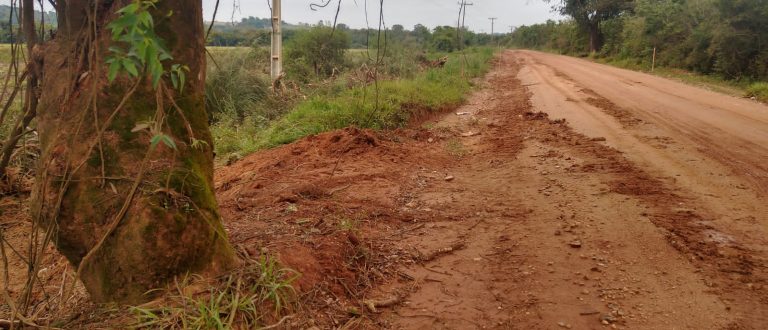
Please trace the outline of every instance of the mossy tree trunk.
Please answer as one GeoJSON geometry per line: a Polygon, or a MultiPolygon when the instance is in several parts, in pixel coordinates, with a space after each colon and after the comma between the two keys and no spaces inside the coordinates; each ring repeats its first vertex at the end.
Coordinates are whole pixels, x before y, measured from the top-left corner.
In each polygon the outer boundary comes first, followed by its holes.
{"type": "Polygon", "coordinates": [[[43,74],[38,117],[38,124],[43,152],[40,162],[32,208],[33,216],[42,226],[54,226],[54,242],[61,253],[81,271],[80,278],[95,302],[139,303],[150,299],[149,290],[163,287],[176,276],[188,273],[208,274],[222,271],[234,265],[235,257],[222,227],[213,188],[213,150],[204,105],[205,57],[201,0],[160,0],[153,11],[156,31],[173,55],[173,62],[189,66],[183,94],[173,90],[159,97],[150,79],[132,80],[126,75],[109,84],[106,76],[111,36],[106,26],[116,18],[116,11],[131,2],[124,0],[58,0],[57,5],[59,29],[55,39],[41,45],[43,74]],[[150,148],[152,136],[146,131],[132,132],[138,123],[157,117],[158,112],[163,112],[163,133],[173,138],[177,147],[173,149],[161,143],[155,148],[150,148]],[[191,146],[192,138],[206,142],[196,148],[191,146]]]}

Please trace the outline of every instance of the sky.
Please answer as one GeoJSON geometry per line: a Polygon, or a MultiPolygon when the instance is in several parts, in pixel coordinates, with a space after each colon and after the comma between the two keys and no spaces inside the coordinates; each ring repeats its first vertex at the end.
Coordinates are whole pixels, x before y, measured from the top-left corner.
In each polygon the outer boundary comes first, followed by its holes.
{"type": "MultiPolygon", "coordinates": [[[[544,22],[548,19],[561,19],[562,17],[552,12],[550,5],[541,0],[467,0],[472,6],[467,7],[466,25],[472,30],[479,32],[491,32],[491,17],[499,18],[495,21],[495,32],[509,31],[510,27],[544,22]]],[[[410,29],[418,23],[431,28],[443,25],[456,26],[460,0],[384,0],[384,19],[388,28],[397,23],[410,29]]],[[[334,0],[325,8],[319,8],[316,12],[310,9],[310,3],[322,3],[329,0],[283,0],[283,21],[290,23],[309,23],[314,24],[320,21],[333,21],[338,1],[334,0]]],[[[269,17],[269,0],[220,0],[219,10],[216,21],[236,21],[243,17],[253,16],[262,18],[269,17]]],[[[365,6],[367,1],[370,27],[378,27],[379,0],[343,0],[338,22],[356,28],[362,28],[366,26],[365,6]]],[[[216,0],[203,0],[205,20],[209,22],[213,15],[216,0]]]]}
{"type": "MultiPolygon", "coordinates": [[[[561,19],[562,17],[552,12],[550,5],[541,0],[467,0],[472,6],[467,6],[466,24],[470,29],[479,32],[491,32],[491,17],[499,18],[495,21],[495,32],[509,31],[511,27],[544,22],[548,19],[561,19]]],[[[384,17],[387,28],[399,23],[409,29],[419,23],[431,28],[443,25],[456,26],[460,0],[384,0],[384,17]]],[[[314,24],[320,21],[333,21],[337,4],[337,0],[330,0],[328,7],[314,11],[310,9],[310,3],[322,3],[329,0],[283,0],[283,21],[290,23],[309,23],[314,24]]],[[[269,17],[269,4],[272,0],[220,0],[220,5],[216,20],[225,22],[234,20],[238,21],[244,17],[252,16],[261,18],[269,17]]],[[[366,27],[365,5],[368,4],[369,23],[372,28],[378,26],[379,0],[343,0],[338,22],[356,28],[366,27]]],[[[213,16],[216,0],[203,0],[205,21],[209,21],[213,16]]],[[[0,0],[0,4],[9,4],[11,0],[0,0]]],[[[50,10],[50,5],[46,5],[46,10],[50,10]]]]}

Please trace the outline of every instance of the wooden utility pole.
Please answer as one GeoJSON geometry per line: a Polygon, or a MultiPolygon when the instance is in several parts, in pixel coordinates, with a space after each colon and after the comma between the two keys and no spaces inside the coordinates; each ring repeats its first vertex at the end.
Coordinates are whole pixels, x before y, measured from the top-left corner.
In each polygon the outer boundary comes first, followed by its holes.
{"type": "Polygon", "coordinates": [[[459,35],[459,44],[458,46],[460,50],[463,48],[463,36],[465,28],[466,8],[467,6],[471,6],[475,5],[472,3],[468,3],[464,0],[463,1],[459,3],[460,7],[460,19],[458,23],[457,21],[457,27],[458,31],[457,32],[459,35]]]}
{"type": "Polygon", "coordinates": [[[274,87],[277,87],[282,74],[282,46],[281,17],[281,0],[272,0],[272,24],[271,57],[271,77],[274,87]]]}
{"type": "Polygon", "coordinates": [[[473,3],[469,3],[463,2],[464,9],[463,10],[463,14],[461,26],[463,30],[465,27],[465,23],[466,11],[466,7],[468,6],[472,6],[475,4],[473,3]]]}
{"type": "Polygon", "coordinates": [[[494,41],[494,26],[495,20],[499,19],[495,17],[492,17],[488,19],[491,21],[491,42],[493,45],[494,41]]]}
{"type": "Polygon", "coordinates": [[[463,53],[464,41],[463,36],[465,28],[466,7],[474,5],[473,3],[467,3],[466,0],[462,0],[459,4],[460,5],[459,20],[457,23],[458,45],[458,49],[463,52],[462,53],[464,61],[462,61],[461,72],[461,76],[465,78],[465,66],[467,62],[466,54],[463,53]]]}

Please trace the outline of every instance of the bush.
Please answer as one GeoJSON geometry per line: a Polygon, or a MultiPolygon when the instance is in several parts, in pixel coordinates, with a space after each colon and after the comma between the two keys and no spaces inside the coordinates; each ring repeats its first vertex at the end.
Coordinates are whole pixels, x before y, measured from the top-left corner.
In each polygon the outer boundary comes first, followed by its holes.
{"type": "MultiPolygon", "coordinates": [[[[254,113],[259,103],[266,98],[270,88],[269,77],[263,73],[264,66],[263,61],[268,61],[269,57],[262,58],[259,51],[254,50],[243,56],[228,53],[217,57],[213,62],[212,69],[206,80],[206,105],[211,121],[218,121],[222,115],[241,120],[248,114],[254,113]]],[[[265,112],[263,117],[273,117],[265,112]]]]}
{"type": "Polygon", "coordinates": [[[754,97],[758,100],[764,102],[768,102],[768,83],[764,82],[752,83],[747,89],[748,97],[754,97]]]}
{"type": "Polygon", "coordinates": [[[286,72],[289,78],[306,82],[312,72],[317,78],[327,78],[344,69],[347,65],[346,53],[350,45],[350,38],[348,33],[340,29],[335,30],[329,27],[319,26],[306,30],[300,31],[286,43],[284,56],[286,72]]]}

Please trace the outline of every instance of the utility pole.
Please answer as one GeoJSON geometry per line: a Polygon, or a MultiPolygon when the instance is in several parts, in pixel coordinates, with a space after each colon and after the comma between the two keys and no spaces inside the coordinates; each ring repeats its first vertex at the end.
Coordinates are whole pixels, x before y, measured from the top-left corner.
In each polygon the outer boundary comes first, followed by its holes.
{"type": "Polygon", "coordinates": [[[278,87],[282,72],[282,46],[281,17],[281,0],[272,0],[272,18],[271,63],[271,78],[273,83],[273,87],[278,87]]]}
{"type": "Polygon", "coordinates": [[[463,2],[464,7],[462,20],[462,24],[461,25],[463,30],[465,26],[466,8],[468,6],[472,6],[475,4],[473,3],[469,3],[463,2]]]}
{"type": "Polygon", "coordinates": [[[475,4],[473,3],[467,3],[466,0],[463,0],[459,3],[460,7],[460,13],[461,15],[460,22],[457,26],[459,35],[459,49],[463,49],[463,36],[465,27],[466,9],[467,6],[472,6],[475,4]]]}
{"type": "Polygon", "coordinates": [[[491,21],[491,42],[493,45],[494,41],[494,26],[495,20],[499,19],[495,17],[492,17],[488,19],[491,21]]]}

